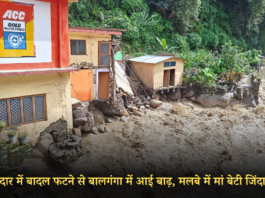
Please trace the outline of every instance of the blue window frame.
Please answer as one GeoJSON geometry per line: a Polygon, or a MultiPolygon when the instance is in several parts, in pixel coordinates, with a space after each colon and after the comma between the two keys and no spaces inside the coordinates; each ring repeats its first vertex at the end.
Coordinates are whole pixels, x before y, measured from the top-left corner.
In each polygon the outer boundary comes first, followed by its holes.
{"type": "Polygon", "coordinates": [[[176,66],[176,62],[164,62],[164,67],[172,67],[176,66]]]}

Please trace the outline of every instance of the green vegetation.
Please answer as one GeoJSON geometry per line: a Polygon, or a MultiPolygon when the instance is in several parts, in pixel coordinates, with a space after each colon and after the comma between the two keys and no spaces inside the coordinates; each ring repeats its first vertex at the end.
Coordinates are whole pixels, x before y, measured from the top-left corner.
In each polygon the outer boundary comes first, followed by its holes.
{"type": "Polygon", "coordinates": [[[0,132],[6,125],[6,123],[4,121],[0,121],[0,132]]]}
{"type": "Polygon", "coordinates": [[[10,130],[7,131],[7,136],[10,137],[12,137],[16,135],[16,131],[10,130]]]}
{"type": "Polygon", "coordinates": [[[148,54],[156,54],[160,49],[173,54],[186,60],[185,69],[190,71],[194,68],[198,69],[196,74],[190,74],[186,71],[186,76],[198,75],[186,81],[200,82],[204,85],[210,86],[213,85],[215,80],[222,77],[225,72],[239,72],[246,74],[252,71],[252,66],[256,66],[259,62],[258,54],[265,52],[265,24],[264,20],[265,8],[265,0],[173,0],[79,0],[79,3],[73,3],[69,5],[69,25],[74,26],[110,28],[126,29],[122,38],[122,53],[136,56],[140,56],[148,54]]]}
{"type": "Polygon", "coordinates": [[[27,135],[27,132],[20,132],[18,135],[18,139],[25,139],[23,138],[27,137],[28,133],[27,135]]]}

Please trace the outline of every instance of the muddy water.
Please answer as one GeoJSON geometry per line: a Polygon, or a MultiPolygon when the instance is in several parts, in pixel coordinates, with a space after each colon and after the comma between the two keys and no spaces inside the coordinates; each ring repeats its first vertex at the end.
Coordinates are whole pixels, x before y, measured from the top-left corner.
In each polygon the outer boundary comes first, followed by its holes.
{"type": "Polygon", "coordinates": [[[120,122],[108,125],[116,132],[95,135],[93,134],[84,135],[83,144],[84,156],[70,166],[77,173],[97,175],[126,175],[130,173],[143,176],[153,174],[166,176],[181,175],[189,175],[210,173],[218,175],[223,174],[249,173],[258,174],[264,173],[265,151],[264,147],[265,139],[265,108],[262,106],[255,109],[233,108],[235,109],[206,109],[199,106],[192,107],[183,105],[179,107],[173,106],[174,111],[155,111],[147,110],[146,114],[142,117],[131,116],[129,122],[125,124],[120,122]]]}

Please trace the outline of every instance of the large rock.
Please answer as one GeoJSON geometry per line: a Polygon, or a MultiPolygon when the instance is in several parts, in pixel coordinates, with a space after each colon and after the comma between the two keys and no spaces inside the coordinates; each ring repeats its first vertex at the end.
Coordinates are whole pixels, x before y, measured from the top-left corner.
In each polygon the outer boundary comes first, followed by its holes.
{"type": "Polygon", "coordinates": [[[222,108],[229,106],[230,101],[231,101],[234,96],[234,94],[232,93],[228,93],[224,95],[214,95],[212,96],[208,94],[201,94],[196,98],[196,102],[200,103],[203,106],[208,108],[217,107],[224,107],[222,108]]]}
{"type": "Polygon", "coordinates": [[[98,132],[103,133],[105,133],[105,126],[104,125],[100,125],[98,128],[98,132]]]}
{"type": "Polygon", "coordinates": [[[150,105],[156,108],[162,105],[164,103],[156,99],[152,99],[150,102],[150,105]]]}
{"type": "Polygon", "coordinates": [[[167,112],[170,111],[173,106],[171,104],[167,103],[164,103],[156,109],[159,111],[163,111],[167,112]]]}
{"type": "Polygon", "coordinates": [[[81,137],[82,133],[81,135],[81,130],[78,128],[73,128],[72,131],[74,135],[81,137]]]}
{"type": "Polygon", "coordinates": [[[32,153],[30,157],[33,158],[42,158],[43,156],[43,154],[37,149],[33,149],[32,153]]]}
{"type": "Polygon", "coordinates": [[[72,136],[65,140],[60,142],[55,142],[51,143],[48,149],[48,152],[51,158],[56,161],[60,163],[65,164],[71,163],[77,160],[77,158],[83,155],[82,144],[82,138],[72,135],[72,136]]]}
{"type": "Polygon", "coordinates": [[[176,101],[180,99],[181,97],[181,91],[182,90],[178,89],[174,92],[171,92],[168,97],[170,100],[176,101]]]}
{"type": "Polygon", "coordinates": [[[47,153],[48,149],[50,145],[53,141],[54,140],[49,139],[45,139],[41,141],[36,144],[36,148],[42,153],[47,153]]]}
{"type": "Polygon", "coordinates": [[[105,119],[104,115],[102,111],[96,108],[96,109],[93,110],[94,120],[94,125],[97,126],[104,124],[105,124],[105,119]]]}
{"type": "Polygon", "coordinates": [[[105,102],[99,101],[94,101],[94,106],[98,107],[102,110],[104,114],[108,114],[122,116],[129,116],[129,114],[125,108],[123,99],[121,94],[117,94],[117,100],[115,101],[112,100],[108,101],[103,101],[105,102]]]}
{"type": "Polygon", "coordinates": [[[124,123],[128,122],[128,118],[124,116],[122,116],[120,120],[122,122],[126,122],[124,123]]]}
{"type": "Polygon", "coordinates": [[[193,97],[196,93],[195,89],[191,87],[186,89],[186,93],[185,94],[187,98],[193,97]]]}
{"type": "Polygon", "coordinates": [[[77,126],[82,126],[86,124],[87,122],[87,117],[80,117],[82,118],[78,118],[74,119],[74,125],[77,126]]]}
{"type": "Polygon", "coordinates": [[[104,127],[105,132],[110,133],[108,132],[112,132],[112,129],[109,127],[105,126],[105,129],[104,127]]]}
{"type": "Polygon", "coordinates": [[[77,108],[73,110],[72,115],[73,113],[73,118],[75,119],[80,118],[87,117],[88,110],[88,106],[83,106],[85,107],[77,107],[77,108]]]}
{"type": "Polygon", "coordinates": [[[243,99],[243,103],[246,107],[250,107],[255,108],[257,105],[255,101],[254,97],[246,97],[246,95],[243,99]]]}
{"type": "Polygon", "coordinates": [[[136,111],[135,110],[134,115],[141,117],[144,115],[142,112],[136,111]]]}

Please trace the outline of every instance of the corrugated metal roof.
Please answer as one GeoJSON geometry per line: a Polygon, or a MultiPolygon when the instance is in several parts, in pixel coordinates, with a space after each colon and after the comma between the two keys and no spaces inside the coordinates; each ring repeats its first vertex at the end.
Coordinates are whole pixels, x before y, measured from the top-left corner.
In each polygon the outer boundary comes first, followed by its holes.
{"type": "Polygon", "coordinates": [[[175,56],[159,56],[149,55],[145,55],[147,56],[143,56],[135,58],[129,59],[130,61],[139,62],[146,63],[150,63],[155,64],[163,61],[174,57],[175,56]]]}

